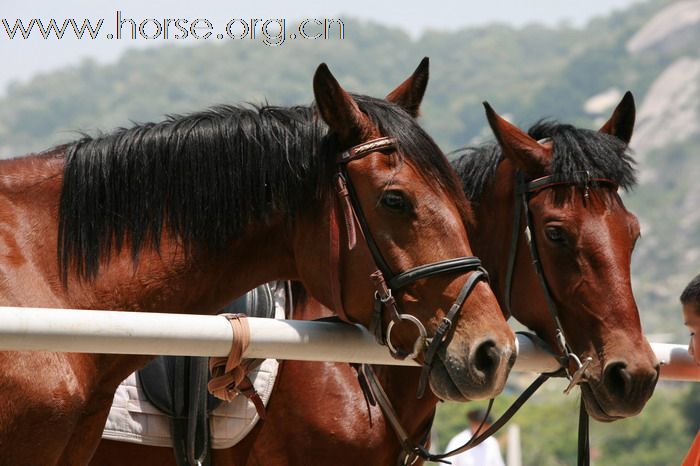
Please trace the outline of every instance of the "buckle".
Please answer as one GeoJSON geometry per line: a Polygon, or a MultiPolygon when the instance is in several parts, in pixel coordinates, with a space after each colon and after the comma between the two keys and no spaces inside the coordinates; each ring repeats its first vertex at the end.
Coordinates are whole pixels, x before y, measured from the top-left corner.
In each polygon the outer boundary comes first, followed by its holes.
{"type": "MultiPolygon", "coordinates": [[[[587,374],[587,370],[592,361],[592,357],[586,357],[582,363],[580,359],[573,353],[568,353],[568,359],[573,361],[577,365],[577,369],[570,377],[570,381],[568,385],[564,390],[563,393],[568,395],[575,386],[580,384],[586,382],[587,374]]],[[[567,374],[568,372],[568,366],[567,368],[567,374]]]]}

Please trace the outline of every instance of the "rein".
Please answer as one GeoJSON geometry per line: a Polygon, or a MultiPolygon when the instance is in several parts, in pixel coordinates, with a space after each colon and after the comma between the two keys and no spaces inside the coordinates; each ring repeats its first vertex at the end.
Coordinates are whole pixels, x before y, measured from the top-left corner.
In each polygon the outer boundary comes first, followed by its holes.
{"type": "Polygon", "coordinates": [[[433,454],[429,452],[428,446],[434,413],[419,443],[414,444],[399,421],[398,415],[380,383],[372,367],[367,364],[362,364],[356,368],[361,387],[368,401],[372,405],[378,404],[395,433],[403,450],[397,461],[398,466],[412,465],[420,458],[427,461],[445,463],[444,459],[474,448],[495,433],[512,418],[512,417],[548,378],[559,374],[540,374],[521,394],[503,414],[488,429],[483,432],[481,430],[492,408],[493,399],[489,400],[487,412],[475,434],[463,445],[451,451],[441,454],[433,454]]]}
{"type": "MultiPolygon", "coordinates": [[[[417,395],[420,399],[425,391],[435,355],[443,344],[447,343],[453,325],[459,317],[462,307],[468,296],[482,279],[488,281],[488,275],[477,257],[469,256],[444,260],[418,266],[396,274],[390,268],[372,234],[348,172],[350,162],[375,154],[387,155],[388,150],[397,150],[395,138],[381,137],[353,147],[337,156],[338,169],[335,176],[335,185],[338,203],[345,224],[348,251],[356,246],[355,224],[359,225],[360,232],[372,256],[375,270],[369,276],[375,288],[373,311],[369,329],[379,343],[388,347],[392,356],[397,359],[416,358],[423,351],[424,357],[417,395]],[[401,312],[394,293],[419,280],[448,273],[460,273],[473,272],[466,281],[450,309],[438,325],[433,337],[428,337],[426,328],[415,316],[401,312]],[[391,340],[391,333],[395,326],[408,321],[417,328],[419,334],[410,352],[394,346],[391,340]],[[389,312],[390,320],[385,330],[383,325],[385,309],[389,312]]],[[[339,227],[335,209],[331,209],[330,233],[331,259],[330,269],[332,285],[332,292],[335,310],[343,320],[351,321],[343,308],[339,273],[340,241],[339,227]]]]}

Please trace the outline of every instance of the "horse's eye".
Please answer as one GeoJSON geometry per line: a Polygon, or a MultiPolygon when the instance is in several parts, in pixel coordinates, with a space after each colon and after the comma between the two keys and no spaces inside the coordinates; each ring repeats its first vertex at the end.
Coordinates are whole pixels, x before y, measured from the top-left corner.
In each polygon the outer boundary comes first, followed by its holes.
{"type": "Polygon", "coordinates": [[[380,202],[382,206],[392,211],[399,213],[405,213],[409,211],[410,207],[410,203],[402,192],[397,190],[389,190],[384,192],[381,198],[380,202]]]}
{"type": "Polygon", "coordinates": [[[545,235],[549,241],[562,246],[567,245],[568,242],[567,237],[565,232],[562,228],[558,227],[554,227],[550,226],[545,228],[545,235]]]}

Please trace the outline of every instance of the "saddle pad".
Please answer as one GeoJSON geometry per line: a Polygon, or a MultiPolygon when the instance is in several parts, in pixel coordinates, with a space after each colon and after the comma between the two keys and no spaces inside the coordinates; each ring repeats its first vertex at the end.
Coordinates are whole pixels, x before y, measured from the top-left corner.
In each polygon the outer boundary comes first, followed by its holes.
{"type": "MultiPolygon", "coordinates": [[[[106,439],[162,447],[172,447],[169,418],[148,402],[136,378],[135,372],[121,383],[116,392],[102,436],[106,439]]],[[[230,448],[244,438],[253,428],[259,419],[257,412],[253,403],[243,396],[239,396],[229,403],[223,402],[209,415],[211,444],[214,449],[230,448]]],[[[256,368],[250,372],[249,377],[264,404],[267,405],[277,376],[278,362],[273,359],[266,359],[256,368]]],[[[280,286],[274,293],[275,303],[275,318],[284,320],[285,306],[284,286],[280,286]]]]}

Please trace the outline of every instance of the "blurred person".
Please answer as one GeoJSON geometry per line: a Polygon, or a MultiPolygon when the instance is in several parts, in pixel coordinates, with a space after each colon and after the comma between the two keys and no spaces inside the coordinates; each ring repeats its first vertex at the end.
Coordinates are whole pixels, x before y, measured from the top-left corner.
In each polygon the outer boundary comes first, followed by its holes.
{"type": "MultiPolygon", "coordinates": [[[[499,445],[494,437],[489,437],[480,444],[471,449],[449,458],[453,466],[504,466],[499,445]]],[[[493,422],[493,420],[484,409],[473,409],[468,412],[466,417],[471,427],[454,436],[447,446],[446,451],[450,451],[461,446],[471,439],[476,432],[484,418],[486,418],[480,432],[482,432],[489,428],[493,422]]]]}

